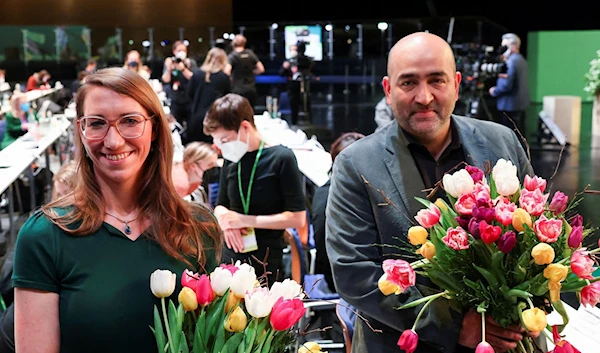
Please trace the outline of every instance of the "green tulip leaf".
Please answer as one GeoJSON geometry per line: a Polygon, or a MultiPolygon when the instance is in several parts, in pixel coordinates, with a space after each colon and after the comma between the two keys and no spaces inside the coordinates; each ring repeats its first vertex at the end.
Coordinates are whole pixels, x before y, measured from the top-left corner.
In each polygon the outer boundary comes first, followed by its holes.
{"type": "Polygon", "coordinates": [[[154,329],[151,328],[153,333],[154,333],[157,343],[158,351],[160,352],[164,352],[164,350],[166,343],[165,332],[164,334],[162,322],[158,309],[155,304],[154,309],[154,329]]]}

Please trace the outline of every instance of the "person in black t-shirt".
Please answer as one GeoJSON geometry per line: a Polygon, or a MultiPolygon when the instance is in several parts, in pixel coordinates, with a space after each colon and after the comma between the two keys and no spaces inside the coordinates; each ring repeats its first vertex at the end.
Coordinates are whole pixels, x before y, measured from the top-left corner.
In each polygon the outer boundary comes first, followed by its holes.
{"type": "Polygon", "coordinates": [[[181,41],[175,41],[172,48],[173,53],[173,57],[166,58],[164,64],[163,73],[161,77],[162,81],[165,85],[165,90],[171,101],[171,112],[180,124],[186,126],[190,117],[192,103],[188,91],[189,82],[194,74],[194,71],[198,69],[197,62],[193,59],[188,57],[188,47],[181,41]]]}
{"type": "Polygon", "coordinates": [[[265,69],[263,64],[252,50],[245,48],[247,40],[243,35],[237,34],[232,41],[233,51],[227,56],[232,67],[231,73],[232,87],[232,92],[247,98],[253,109],[256,104],[257,97],[257,93],[255,85],[255,77],[263,73],[265,69]]]}
{"type": "Polygon", "coordinates": [[[214,144],[220,149],[225,162],[222,168],[217,203],[214,213],[223,231],[226,244],[223,250],[222,261],[226,263],[239,261],[251,263],[259,277],[264,274],[265,268],[252,257],[267,262],[266,266],[268,285],[271,286],[275,280],[281,280],[284,240],[283,235],[286,228],[302,228],[307,220],[303,176],[299,170],[294,153],[288,147],[267,144],[254,125],[253,111],[248,100],[237,94],[230,93],[216,100],[208,111],[204,121],[204,133],[212,135],[214,144]]]}

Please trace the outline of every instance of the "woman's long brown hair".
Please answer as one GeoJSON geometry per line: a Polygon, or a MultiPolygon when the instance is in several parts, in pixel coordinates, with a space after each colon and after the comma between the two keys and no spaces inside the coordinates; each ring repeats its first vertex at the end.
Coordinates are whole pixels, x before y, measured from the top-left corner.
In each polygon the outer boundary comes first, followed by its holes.
{"type": "MultiPolygon", "coordinates": [[[[214,249],[217,261],[220,260],[223,239],[221,230],[211,211],[204,207],[184,201],[176,192],[172,180],[172,168],[174,148],[166,117],[158,97],[151,87],[139,74],[120,68],[106,68],[86,77],[85,82],[78,91],[76,105],[78,119],[83,116],[87,93],[93,87],[103,87],[125,96],[131,97],[141,105],[152,119],[152,127],[156,138],[152,143],[152,148],[140,172],[144,176],[138,199],[139,212],[152,222],[149,231],[144,233],[155,240],[170,256],[185,262],[195,270],[203,269],[207,272],[213,269],[206,269],[206,250],[214,249]],[[191,257],[197,261],[197,265],[190,262],[191,257]]],[[[79,167],[75,187],[72,193],[65,197],[45,205],[42,209],[52,222],[69,234],[77,236],[85,236],[94,232],[102,226],[105,212],[105,203],[98,183],[95,177],[93,162],[86,156],[79,128],[75,133],[76,157],[79,167]],[[69,212],[57,213],[56,208],[72,208],[69,212]]]]}

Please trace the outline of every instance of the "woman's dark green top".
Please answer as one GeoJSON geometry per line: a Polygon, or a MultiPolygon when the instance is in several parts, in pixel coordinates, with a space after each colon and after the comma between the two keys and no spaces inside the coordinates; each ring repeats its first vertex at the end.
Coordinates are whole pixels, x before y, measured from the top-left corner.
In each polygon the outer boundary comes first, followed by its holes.
{"type": "MultiPolygon", "coordinates": [[[[42,290],[59,294],[59,314],[61,337],[61,353],[148,352],[157,353],[157,346],[152,332],[154,304],[161,310],[160,300],[153,295],[150,288],[150,275],[157,269],[168,269],[177,275],[177,286],[171,298],[177,307],[177,297],[181,287],[181,275],[188,265],[171,257],[154,241],[143,234],[133,242],[118,229],[105,222],[96,232],[85,236],[71,236],[55,225],[41,212],[36,212],[25,224],[20,231],[17,239],[13,281],[15,287],[42,290]]],[[[210,272],[217,266],[214,250],[207,250],[206,270],[210,272]]]]}

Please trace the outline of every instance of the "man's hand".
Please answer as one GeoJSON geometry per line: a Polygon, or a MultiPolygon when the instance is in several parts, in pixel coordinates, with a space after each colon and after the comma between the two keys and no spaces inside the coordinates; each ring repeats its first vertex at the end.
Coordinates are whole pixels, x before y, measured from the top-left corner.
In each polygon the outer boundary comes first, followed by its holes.
{"type": "MultiPolygon", "coordinates": [[[[496,353],[501,353],[517,347],[517,342],[522,340],[525,333],[525,329],[517,325],[512,325],[504,328],[493,320],[490,315],[486,315],[486,340],[494,349],[496,353]]],[[[472,308],[464,315],[461,330],[459,334],[458,343],[463,346],[474,349],[482,340],[482,321],[481,314],[472,308]]]]}
{"type": "Polygon", "coordinates": [[[282,65],[285,70],[286,68],[286,70],[290,68],[290,62],[288,61],[284,61],[282,65]]]}
{"type": "Polygon", "coordinates": [[[496,88],[495,86],[491,87],[490,86],[489,93],[492,97],[494,94],[494,92],[496,88]]]}
{"type": "Polygon", "coordinates": [[[505,73],[501,73],[497,75],[499,78],[508,78],[508,74],[505,73]]]}
{"type": "Polygon", "coordinates": [[[182,72],[186,69],[186,65],[185,65],[184,61],[181,61],[175,65],[177,69],[181,72],[182,72]]]}
{"type": "Polygon", "coordinates": [[[165,65],[166,69],[170,72],[174,71],[175,67],[173,60],[170,57],[165,59],[165,65]]]}

